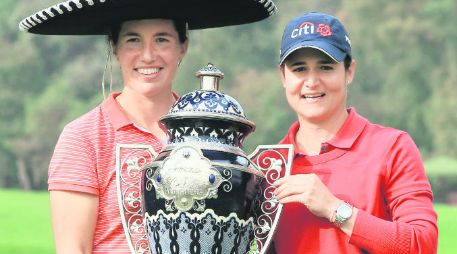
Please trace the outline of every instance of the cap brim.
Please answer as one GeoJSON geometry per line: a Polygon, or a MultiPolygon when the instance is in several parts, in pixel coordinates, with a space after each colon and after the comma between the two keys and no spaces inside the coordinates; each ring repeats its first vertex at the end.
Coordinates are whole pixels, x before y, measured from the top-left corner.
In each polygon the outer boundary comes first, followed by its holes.
{"type": "Polygon", "coordinates": [[[81,1],[69,0],[42,10],[22,20],[19,25],[20,29],[32,33],[54,35],[103,35],[107,34],[111,26],[126,20],[158,18],[176,19],[187,22],[190,29],[199,29],[244,24],[259,21],[273,15],[276,11],[276,7],[272,0],[107,0],[81,1]]]}
{"type": "Polygon", "coordinates": [[[342,62],[345,58],[348,55],[342,51],[338,48],[327,42],[321,41],[315,40],[317,41],[303,41],[294,45],[287,50],[282,55],[280,59],[279,65],[282,65],[287,57],[297,50],[305,48],[313,48],[321,51],[327,55],[333,60],[337,62],[342,62]]]}

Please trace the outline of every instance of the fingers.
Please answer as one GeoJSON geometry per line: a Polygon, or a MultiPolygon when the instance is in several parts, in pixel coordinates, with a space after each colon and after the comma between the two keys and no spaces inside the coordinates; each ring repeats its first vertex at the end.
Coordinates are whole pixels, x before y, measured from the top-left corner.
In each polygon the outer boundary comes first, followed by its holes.
{"type": "Polygon", "coordinates": [[[293,183],[292,183],[287,182],[283,184],[278,186],[274,192],[275,195],[279,198],[281,198],[287,196],[296,194],[300,194],[306,191],[306,188],[302,185],[297,185],[293,183]]]}
{"type": "Polygon", "coordinates": [[[281,199],[293,195],[298,195],[298,197],[295,197],[294,200],[299,200],[301,195],[307,191],[306,187],[307,183],[306,175],[295,175],[291,176],[288,176],[280,179],[273,184],[277,187],[274,193],[280,202],[282,202],[281,199]]]}
{"type": "Polygon", "coordinates": [[[289,176],[284,176],[286,177],[283,177],[277,180],[272,184],[277,187],[278,187],[286,182],[289,176]]]}
{"type": "Polygon", "coordinates": [[[305,205],[314,215],[321,217],[326,217],[329,213],[328,211],[330,206],[337,199],[320,179],[316,174],[299,174],[297,175],[288,176],[277,180],[274,184],[276,187],[274,194],[279,202],[283,204],[296,202],[305,205]]]}
{"type": "MultiPolygon", "coordinates": [[[[281,198],[278,198],[278,201],[283,204],[292,203],[302,203],[303,205],[303,202],[300,195],[288,195],[290,196],[285,196],[281,198]]],[[[305,204],[304,204],[305,206],[307,205],[305,204]]]]}
{"type": "Polygon", "coordinates": [[[294,183],[296,184],[301,183],[303,184],[306,180],[306,178],[310,176],[315,174],[298,174],[296,175],[292,175],[283,177],[275,181],[274,184],[277,188],[278,187],[287,183],[289,184],[294,183]]]}

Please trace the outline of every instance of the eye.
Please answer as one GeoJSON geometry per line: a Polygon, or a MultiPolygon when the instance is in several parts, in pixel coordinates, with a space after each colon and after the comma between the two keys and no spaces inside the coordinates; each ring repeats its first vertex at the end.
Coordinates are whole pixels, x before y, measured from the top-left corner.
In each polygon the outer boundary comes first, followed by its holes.
{"type": "Polygon", "coordinates": [[[327,71],[332,70],[335,68],[331,65],[323,65],[319,68],[322,70],[327,71]]]}
{"type": "Polygon", "coordinates": [[[156,42],[161,43],[165,43],[170,41],[168,38],[164,37],[157,37],[156,40],[156,42]]]}
{"type": "Polygon", "coordinates": [[[138,37],[126,37],[125,41],[129,43],[139,42],[140,40],[140,38],[138,37]]]}
{"type": "Polygon", "coordinates": [[[294,72],[302,72],[306,71],[307,68],[304,66],[298,66],[294,68],[291,70],[294,72]]]}

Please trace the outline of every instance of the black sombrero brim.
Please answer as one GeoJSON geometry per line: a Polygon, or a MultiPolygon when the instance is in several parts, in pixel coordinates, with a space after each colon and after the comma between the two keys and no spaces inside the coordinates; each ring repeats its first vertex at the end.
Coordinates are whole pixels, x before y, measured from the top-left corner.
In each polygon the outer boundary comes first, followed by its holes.
{"type": "Polygon", "coordinates": [[[53,35],[103,35],[107,34],[111,26],[126,20],[157,18],[163,18],[181,20],[187,22],[190,29],[200,29],[243,24],[259,21],[273,15],[276,11],[276,7],[272,0],[68,0],[40,11],[22,20],[19,25],[20,29],[31,33],[53,35]]]}

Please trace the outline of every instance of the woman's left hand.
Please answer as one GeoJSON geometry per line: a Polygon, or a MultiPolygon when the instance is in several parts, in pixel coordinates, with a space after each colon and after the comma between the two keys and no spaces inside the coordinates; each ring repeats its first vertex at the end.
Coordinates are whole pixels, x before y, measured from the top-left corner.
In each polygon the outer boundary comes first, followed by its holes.
{"type": "Polygon", "coordinates": [[[336,207],[342,201],[334,196],[316,174],[298,174],[296,175],[286,176],[276,181],[274,184],[277,188],[274,193],[280,203],[285,204],[295,202],[301,203],[307,207],[311,213],[319,217],[322,217],[331,220],[336,207]]]}

